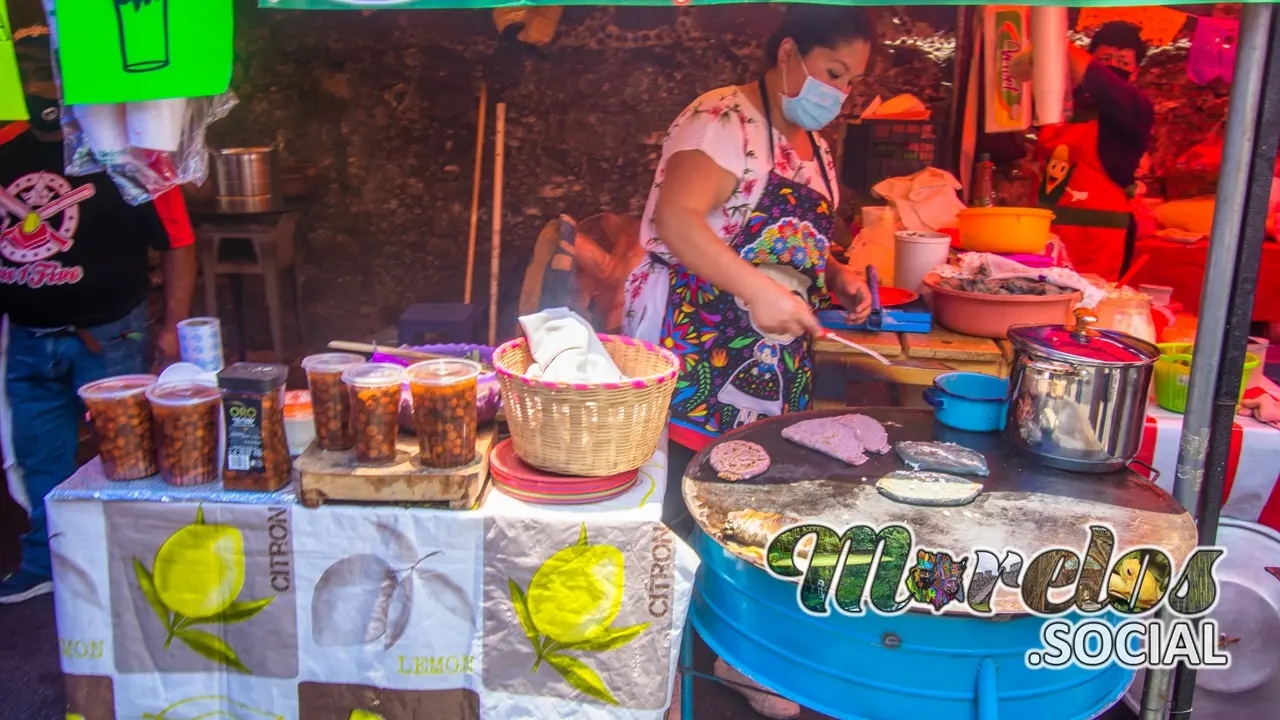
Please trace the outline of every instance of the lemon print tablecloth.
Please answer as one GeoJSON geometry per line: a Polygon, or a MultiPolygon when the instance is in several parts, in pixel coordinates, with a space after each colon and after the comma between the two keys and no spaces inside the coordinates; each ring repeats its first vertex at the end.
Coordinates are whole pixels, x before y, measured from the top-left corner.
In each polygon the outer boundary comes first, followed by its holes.
{"type": "Polygon", "coordinates": [[[666,478],[665,442],[628,495],[594,506],[545,508],[527,505],[493,491],[483,509],[467,512],[387,506],[328,505],[314,510],[302,507],[290,487],[275,493],[226,492],[215,486],[175,488],[154,480],[110,484],[95,459],[47,497],[59,638],[71,717],[89,720],[228,718],[239,720],[412,720],[416,718],[661,718],[669,700],[698,558],[659,521],[666,478]]]}

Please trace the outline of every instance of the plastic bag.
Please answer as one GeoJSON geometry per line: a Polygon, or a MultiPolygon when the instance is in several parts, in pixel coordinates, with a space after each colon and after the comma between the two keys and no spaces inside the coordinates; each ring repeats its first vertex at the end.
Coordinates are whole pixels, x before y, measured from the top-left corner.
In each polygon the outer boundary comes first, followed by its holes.
{"type": "Polygon", "coordinates": [[[135,103],[63,106],[64,161],[68,175],[79,176],[106,170],[130,205],[142,204],[167,191],[184,184],[201,185],[209,176],[209,155],[205,136],[208,125],[226,116],[239,100],[229,91],[215,97],[160,100],[135,103]]]}
{"type": "Polygon", "coordinates": [[[982,476],[989,476],[989,471],[984,455],[973,450],[953,443],[946,443],[911,441],[903,441],[895,444],[895,450],[905,463],[917,471],[932,471],[982,476]]]}
{"type": "MultiPolygon", "coordinates": [[[[183,184],[202,184],[208,177],[209,156],[205,136],[207,126],[226,116],[239,100],[230,90],[220,95],[200,98],[181,98],[128,103],[84,105],[61,105],[65,173],[72,177],[106,171],[128,204],[139,205],[183,184]]],[[[42,0],[52,34],[49,40],[54,78],[61,98],[62,79],[59,61],[54,0],[42,0]]]]}

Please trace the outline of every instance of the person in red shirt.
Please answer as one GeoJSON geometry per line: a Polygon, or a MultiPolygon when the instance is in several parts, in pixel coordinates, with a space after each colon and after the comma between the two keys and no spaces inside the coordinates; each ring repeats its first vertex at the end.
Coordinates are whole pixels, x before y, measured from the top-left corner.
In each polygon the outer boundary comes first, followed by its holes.
{"type": "Polygon", "coordinates": [[[0,604],[19,602],[51,591],[51,568],[43,497],[75,471],[79,424],[85,410],[76,393],[80,386],[108,376],[146,372],[152,365],[147,350],[147,300],[150,289],[148,251],[162,250],[166,307],[164,324],[154,341],[155,360],[170,361],[177,357],[176,323],[189,315],[196,265],[193,234],[180,191],[169,191],[151,203],[128,205],[105,171],[75,178],[65,176],[59,106],[46,27],[28,27],[13,32],[31,122],[0,127],[0,311],[9,322],[5,387],[12,410],[13,449],[31,505],[31,531],[23,537],[22,568],[0,581],[0,604]]]}

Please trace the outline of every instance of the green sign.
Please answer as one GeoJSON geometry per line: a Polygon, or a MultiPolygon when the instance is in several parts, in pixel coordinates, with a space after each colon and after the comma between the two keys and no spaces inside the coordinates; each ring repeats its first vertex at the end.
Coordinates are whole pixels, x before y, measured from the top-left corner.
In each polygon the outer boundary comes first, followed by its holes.
{"type": "MultiPolygon", "coordinates": [[[[540,6],[692,6],[740,4],[759,0],[612,0],[495,0],[258,0],[260,8],[303,10],[440,9],[540,6]]],[[[1135,7],[1151,5],[1175,5],[1198,4],[1196,0],[1168,0],[1158,3],[1144,3],[1131,0],[1024,0],[1020,4],[1035,6],[1100,7],[1135,7]]],[[[812,0],[813,4],[873,6],[924,5],[985,5],[990,3],[971,0],[826,0],[812,0]]],[[[1245,4],[1269,2],[1274,0],[1244,0],[1245,4]]],[[[780,0],[779,4],[806,0],[780,0]]]]}
{"type": "Polygon", "coordinates": [[[27,120],[28,114],[18,70],[11,27],[9,23],[6,4],[0,0],[0,121],[27,120]]]}
{"type": "Polygon", "coordinates": [[[56,9],[58,42],[64,98],[69,105],[212,96],[226,91],[230,85],[233,51],[233,0],[57,0],[56,9]]]}

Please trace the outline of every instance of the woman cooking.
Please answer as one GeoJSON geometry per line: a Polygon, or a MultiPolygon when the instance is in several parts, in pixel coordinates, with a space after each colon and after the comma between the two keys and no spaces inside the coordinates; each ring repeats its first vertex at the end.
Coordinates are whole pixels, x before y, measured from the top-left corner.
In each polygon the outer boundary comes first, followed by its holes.
{"type": "MultiPolygon", "coordinates": [[[[832,293],[857,323],[869,314],[870,300],[862,276],[831,258],[829,238],[834,228],[837,180],[831,152],[816,133],[837,118],[853,83],[863,76],[875,31],[861,8],[793,4],[766,45],[766,70],[755,82],[708,91],[680,114],[668,131],[642,223],[641,240],[649,256],[628,278],[624,333],[663,344],[683,360],[671,408],[669,481],[664,520],[684,536],[692,528],[679,489],[683,472],[695,452],[721,433],[761,418],[810,408],[813,390],[812,336],[823,332],[814,312],[832,293]]],[[[800,708],[778,697],[745,690],[755,710],[773,718],[795,717],[800,708]]],[[[741,685],[751,681],[718,660],[716,674],[741,685]]],[[[678,695],[671,706],[678,717],[678,695]]]]}

